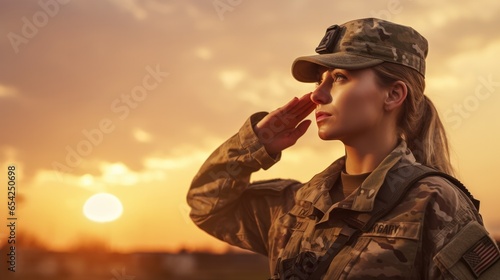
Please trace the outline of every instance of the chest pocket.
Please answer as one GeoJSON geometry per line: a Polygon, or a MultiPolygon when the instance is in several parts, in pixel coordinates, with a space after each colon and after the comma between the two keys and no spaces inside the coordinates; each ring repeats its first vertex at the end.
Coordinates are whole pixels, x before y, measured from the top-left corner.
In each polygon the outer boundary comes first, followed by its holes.
{"type": "Polygon", "coordinates": [[[314,208],[311,202],[300,200],[294,205],[290,211],[281,217],[280,221],[284,230],[288,232],[289,236],[286,243],[283,244],[283,249],[280,254],[281,259],[287,259],[296,256],[301,251],[303,240],[314,228],[315,221],[314,208]]]}
{"type": "Polygon", "coordinates": [[[299,200],[289,212],[290,218],[295,222],[291,224],[291,228],[293,231],[297,231],[304,232],[309,224],[314,224],[316,217],[314,214],[314,208],[311,202],[302,200],[299,200]]]}
{"type": "Polygon", "coordinates": [[[378,222],[369,231],[364,233],[359,237],[358,242],[366,245],[358,252],[359,256],[351,261],[346,269],[349,279],[366,279],[372,277],[375,271],[382,278],[386,278],[395,277],[399,279],[412,279],[412,272],[415,268],[415,261],[417,256],[419,244],[419,234],[421,227],[420,223],[410,222],[378,222]],[[386,267],[392,267],[388,271],[386,267]]]}

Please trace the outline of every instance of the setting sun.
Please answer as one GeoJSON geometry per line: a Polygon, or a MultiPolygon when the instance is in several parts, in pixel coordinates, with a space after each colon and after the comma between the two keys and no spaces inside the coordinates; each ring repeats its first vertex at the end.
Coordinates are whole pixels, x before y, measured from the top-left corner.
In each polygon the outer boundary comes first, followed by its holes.
{"type": "Polygon", "coordinates": [[[83,207],[83,212],[85,216],[90,220],[95,222],[104,223],[113,221],[117,219],[122,215],[123,209],[122,203],[120,201],[117,197],[111,194],[107,193],[99,193],[90,197],[85,203],[83,207]]]}

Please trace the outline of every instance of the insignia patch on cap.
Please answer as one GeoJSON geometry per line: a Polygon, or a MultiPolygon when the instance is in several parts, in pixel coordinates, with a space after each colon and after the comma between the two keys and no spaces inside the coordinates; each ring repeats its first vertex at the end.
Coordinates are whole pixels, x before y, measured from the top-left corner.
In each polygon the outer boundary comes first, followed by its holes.
{"type": "Polygon", "coordinates": [[[487,235],[473,245],[462,257],[476,277],[478,277],[492,265],[498,260],[500,259],[500,253],[498,249],[493,242],[487,235]]]}
{"type": "Polygon", "coordinates": [[[316,53],[321,54],[332,53],[335,46],[339,38],[340,31],[340,27],[337,25],[331,25],[327,30],[325,34],[320,43],[316,49],[316,53]]]}

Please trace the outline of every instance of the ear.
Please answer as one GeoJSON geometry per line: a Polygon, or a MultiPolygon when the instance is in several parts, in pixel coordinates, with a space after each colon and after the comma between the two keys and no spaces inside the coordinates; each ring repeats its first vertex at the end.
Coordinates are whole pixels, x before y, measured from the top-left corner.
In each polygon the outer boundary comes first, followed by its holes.
{"type": "Polygon", "coordinates": [[[387,111],[392,111],[402,106],[403,103],[407,96],[408,89],[405,83],[401,81],[396,81],[388,88],[388,92],[387,93],[386,98],[384,101],[384,109],[387,111]]]}

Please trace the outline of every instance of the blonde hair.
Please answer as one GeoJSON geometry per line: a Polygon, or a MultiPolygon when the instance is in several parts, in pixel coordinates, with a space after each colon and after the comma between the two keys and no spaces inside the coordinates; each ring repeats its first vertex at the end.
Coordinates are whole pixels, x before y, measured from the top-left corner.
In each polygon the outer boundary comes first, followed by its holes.
{"type": "Polygon", "coordinates": [[[397,64],[385,62],[372,68],[376,74],[379,81],[382,85],[388,85],[396,81],[401,81],[405,83],[408,89],[408,93],[402,109],[397,123],[399,136],[404,139],[418,162],[448,174],[453,175],[453,168],[450,161],[448,142],[445,130],[437,111],[433,103],[428,97],[424,95],[425,81],[423,76],[413,69],[397,64]]]}

